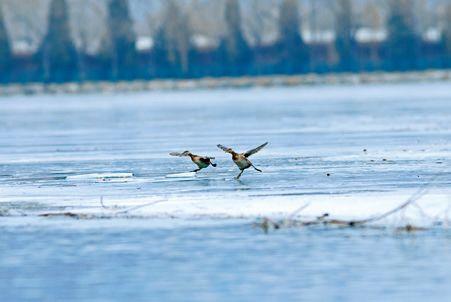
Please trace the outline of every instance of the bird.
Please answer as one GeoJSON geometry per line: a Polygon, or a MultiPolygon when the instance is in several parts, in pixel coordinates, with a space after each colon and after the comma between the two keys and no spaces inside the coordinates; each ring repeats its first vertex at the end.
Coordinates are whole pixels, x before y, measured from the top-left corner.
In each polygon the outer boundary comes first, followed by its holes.
{"type": "Polygon", "coordinates": [[[268,141],[262,145],[256,148],[243,153],[239,153],[235,152],[232,148],[226,147],[220,144],[217,145],[217,147],[223,150],[223,151],[232,155],[232,159],[237,166],[238,166],[241,171],[236,178],[236,179],[240,179],[240,178],[244,171],[245,170],[251,167],[252,167],[257,171],[261,172],[263,171],[257,168],[256,168],[248,158],[249,157],[254,154],[258,152],[266,146],[268,145],[268,141]]]}
{"type": "Polygon", "coordinates": [[[215,167],[218,165],[216,164],[211,161],[215,159],[214,157],[202,156],[197,155],[193,154],[189,151],[185,151],[181,153],[177,152],[171,152],[170,154],[171,156],[182,157],[190,157],[193,163],[195,163],[198,167],[199,168],[192,171],[190,171],[196,173],[205,168],[206,168],[211,165],[211,166],[215,167]]]}

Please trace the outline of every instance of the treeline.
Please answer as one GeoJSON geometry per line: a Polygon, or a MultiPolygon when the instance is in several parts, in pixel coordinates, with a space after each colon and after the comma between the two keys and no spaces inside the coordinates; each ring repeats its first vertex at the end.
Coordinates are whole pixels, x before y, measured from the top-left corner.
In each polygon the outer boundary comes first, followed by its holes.
{"type": "Polygon", "coordinates": [[[58,82],[96,80],[124,80],[162,78],[192,78],[210,76],[227,76],[305,73],[310,72],[351,72],[381,70],[417,70],[429,68],[451,68],[451,4],[447,6],[447,14],[441,39],[436,42],[425,41],[416,29],[413,9],[410,0],[389,0],[389,10],[386,24],[387,38],[380,42],[372,41],[359,44],[356,38],[356,26],[353,11],[353,0],[335,0],[335,38],[332,43],[320,42],[305,43],[302,35],[298,0],[282,0],[279,8],[278,39],[270,45],[251,45],[244,35],[239,0],[225,0],[224,19],[226,27],[217,47],[197,48],[192,42],[193,33],[186,14],[175,0],[165,0],[164,14],[158,30],[155,34],[153,47],[149,51],[141,52],[136,49],[136,35],[134,31],[128,0],[109,0],[107,7],[107,24],[108,32],[97,54],[89,54],[77,49],[71,35],[67,0],[51,0],[46,33],[35,53],[27,56],[13,54],[9,35],[5,27],[4,16],[0,6],[0,82],[58,82]]]}

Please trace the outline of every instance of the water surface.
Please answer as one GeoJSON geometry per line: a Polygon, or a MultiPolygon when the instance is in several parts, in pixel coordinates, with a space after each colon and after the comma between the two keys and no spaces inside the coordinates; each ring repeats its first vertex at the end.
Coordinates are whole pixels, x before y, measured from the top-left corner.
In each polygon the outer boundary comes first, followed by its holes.
{"type": "Polygon", "coordinates": [[[374,214],[397,205],[423,185],[436,179],[428,195],[421,199],[424,212],[414,211],[403,213],[393,220],[414,223],[444,214],[450,197],[451,119],[451,91],[449,83],[421,84],[334,87],[336,86],[148,93],[104,95],[13,97],[0,99],[0,248],[0,301],[253,301],[257,300],[376,301],[442,301],[451,295],[450,237],[446,224],[416,234],[402,234],[393,230],[356,230],[321,228],[283,230],[266,235],[251,225],[260,216],[284,217],[304,203],[310,203],[305,215],[317,215],[327,211],[334,215],[361,217],[374,214]],[[245,151],[267,141],[271,144],[253,158],[253,163],[265,172],[246,171],[241,181],[233,180],[239,172],[225,153],[215,147],[219,143],[245,151]],[[185,150],[216,157],[217,168],[208,168],[196,176],[170,177],[195,169],[189,161],[168,156],[168,152],[185,150]],[[69,211],[95,214],[88,220],[36,217],[43,213],[69,211]],[[125,208],[161,200],[160,204],[140,209],[125,219],[110,214],[125,208]],[[99,205],[102,196],[106,207],[99,205]]]}

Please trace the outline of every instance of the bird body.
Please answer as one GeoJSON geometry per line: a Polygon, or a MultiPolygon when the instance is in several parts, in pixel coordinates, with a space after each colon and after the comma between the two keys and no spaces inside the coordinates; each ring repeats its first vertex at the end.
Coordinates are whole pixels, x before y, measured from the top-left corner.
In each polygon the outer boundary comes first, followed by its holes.
{"type": "Polygon", "coordinates": [[[239,168],[240,170],[244,170],[250,168],[252,165],[252,163],[245,157],[243,155],[237,154],[237,156],[232,156],[232,158],[234,162],[239,168]]]}
{"type": "Polygon", "coordinates": [[[239,175],[235,178],[239,179],[244,171],[245,170],[251,167],[260,172],[262,172],[260,169],[256,168],[248,158],[249,157],[254,154],[258,152],[265,147],[268,143],[266,143],[256,148],[243,153],[239,153],[235,152],[232,148],[226,147],[222,145],[217,145],[220,149],[224,150],[223,151],[232,155],[232,159],[237,166],[238,166],[241,171],[239,175]]]}
{"type": "Polygon", "coordinates": [[[190,157],[193,163],[197,165],[199,168],[191,172],[197,172],[201,170],[210,166],[216,167],[217,165],[211,161],[216,158],[213,157],[201,156],[193,154],[189,151],[185,151],[182,153],[174,152],[170,153],[171,156],[184,157],[190,157]]]}
{"type": "Polygon", "coordinates": [[[202,169],[207,168],[210,164],[215,167],[216,165],[211,162],[211,158],[207,157],[205,157],[194,155],[190,155],[191,159],[198,167],[202,169]]]}

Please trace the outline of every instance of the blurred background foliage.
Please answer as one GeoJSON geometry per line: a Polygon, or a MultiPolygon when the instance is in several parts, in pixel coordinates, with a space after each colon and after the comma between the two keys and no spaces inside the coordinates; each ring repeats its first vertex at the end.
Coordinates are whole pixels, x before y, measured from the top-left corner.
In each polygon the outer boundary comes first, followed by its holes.
{"type": "Polygon", "coordinates": [[[52,82],[149,79],[156,78],[189,78],[227,76],[343,72],[439,69],[451,67],[451,1],[447,0],[32,0],[0,0],[0,82],[52,82]]]}

